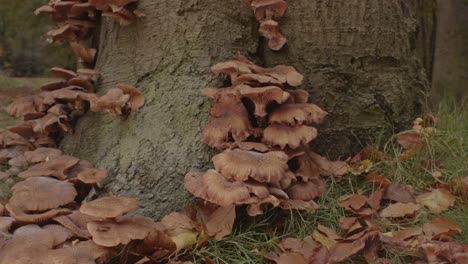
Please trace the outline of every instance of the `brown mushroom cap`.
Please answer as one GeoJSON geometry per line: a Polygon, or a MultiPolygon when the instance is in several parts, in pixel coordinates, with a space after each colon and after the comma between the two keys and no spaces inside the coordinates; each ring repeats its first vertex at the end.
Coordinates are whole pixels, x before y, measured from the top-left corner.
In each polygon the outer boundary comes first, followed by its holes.
{"type": "Polygon", "coordinates": [[[218,75],[219,74],[223,74],[230,75],[232,79],[234,76],[234,79],[240,74],[252,73],[252,69],[249,66],[249,65],[241,61],[236,60],[232,60],[230,61],[222,62],[215,65],[210,68],[213,73],[218,75]]]}
{"type": "Polygon", "coordinates": [[[253,86],[266,85],[274,85],[279,87],[283,87],[282,83],[275,78],[261,74],[249,73],[245,73],[247,74],[241,74],[236,78],[232,84],[234,86],[240,85],[242,84],[246,84],[253,87],[253,86]]]}
{"type": "Polygon", "coordinates": [[[290,66],[280,65],[274,66],[276,67],[266,69],[263,73],[264,74],[275,78],[279,80],[280,82],[289,84],[289,85],[294,87],[298,86],[302,84],[304,78],[303,75],[298,72],[294,67],[290,66]]]}
{"type": "Polygon", "coordinates": [[[287,41],[286,37],[282,35],[279,31],[279,23],[273,20],[266,20],[261,22],[259,29],[259,33],[268,40],[268,45],[270,49],[277,51],[281,49],[287,42],[287,41]]]}
{"type": "Polygon", "coordinates": [[[315,123],[320,124],[328,113],[322,110],[321,108],[314,104],[283,104],[273,111],[269,117],[269,122],[289,125],[298,125],[315,123]]]}
{"type": "Polygon", "coordinates": [[[122,215],[129,212],[139,209],[138,201],[133,198],[129,197],[121,196],[115,196],[111,195],[94,200],[90,202],[85,202],[80,206],[80,211],[85,214],[96,217],[109,218],[114,218],[122,215]]]}
{"type": "Polygon", "coordinates": [[[39,163],[48,161],[56,158],[62,155],[62,151],[58,149],[52,148],[46,148],[41,147],[39,148],[38,148],[33,151],[26,151],[24,154],[26,160],[32,163],[39,163]]]}
{"type": "Polygon", "coordinates": [[[122,116],[122,110],[130,99],[130,94],[124,94],[123,90],[116,88],[110,88],[106,94],[100,97],[90,98],[90,110],[93,112],[99,112],[105,109],[114,115],[118,117],[122,116]]]}
{"type": "Polygon", "coordinates": [[[302,178],[303,181],[306,182],[310,179],[319,178],[320,176],[320,168],[314,161],[307,153],[304,153],[304,154],[297,157],[296,158],[299,167],[298,168],[295,172],[296,175],[302,178]]]}
{"type": "Polygon", "coordinates": [[[203,132],[200,141],[210,146],[218,148],[222,148],[228,140],[230,135],[236,141],[243,141],[252,134],[252,130],[247,111],[240,101],[235,95],[222,95],[215,99],[215,104],[210,110],[210,118],[203,129],[203,132]]]}
{"type": "Polygon", "coordinates": [[[37,112],[45,111],[46,109],[43,103],[42,98],[36,95],[29,95],[27,96],[19,97],[6,107],[6,112],[12,116],[16,118],[22,118],[28,115],[35,114],[39,113],[37,112]]]}
{"type": "Polygon", "coordinates": [[[255,216],[263,214],[263,212],[262,207],[268,204],[270,204],[274,206],[272,207],[276,207],[280,205],[280,200],[276,198],[276,197],[272,195],[268,195],[268,196],[262,199],[255,203],[249,204],[247,208],[247,213],[248,211],[249,216],[255,216]]]}
{"type": "Polygon", "coordinates": [[[71,183],[61,181],[46,177],[33,177],[17,183],[12,188],[12,196],[9,201],[9,204],[16,206],[27,211],[43,211],[56,208],[73,202],[77,193],[74,187],[71,183]]]}
{"type": "Polygon", "coordinates": [[[63,79],[68,80],[70,79],[78,76],[76,72],[57,67],[54,67],[50,69],[50,72],[58,77],[63,79]]]}
{"type": "Polygon", "coordinates": [[[48,161],[34,165],[27,170],[18,174],[19,177],[24,178],[47,176],[55,177],[59,179],[66,179],[66,173],[74,166],[78,164],[80,160],[77,158],[69,156],[59,156],[48,161]]]}
{"type": "Polygon", "coordinates": [[[86,78],[84,78],[80,76],[81,77],[76,77],[68,80],[67,83],[68,86],[78,86],[83,88],[88,92],[93,93],[95,90],[93,83],[86,78]]]}
{"type": "Polygon", "coordinates": [[[273,19],[278,20],[285,14],[287,7],[287,3],[283,0],[253,0],[250,5],[254,8],[255,14],[257,21],[262,21],[268,19],[273,19]]]}
{"type": "Polygon", "coordinates": [[[245,185],[251,194],[253,194],[257,197],[261,199],[265,198],[266,197],[270,194],[269,188],[264,184],[253,182],[249,182],[251,183],[245,183],[245,185]]]}
{"type": "Polygon", "coordinates": [[[250,196],[248,188],[242,183],[238,182],[231,182],[227,180],[220,174],[214,170],[208,170],[203,176],[203,186],[206,191],[207,196],[211,199],[207,200],[210,201],[221,206],[228,206],[232,204],[238,203],[250,196]]]}
{"type": "Polygon", "coordinates": [[[215,167],[222,175],[228,179],[234,179],[240,181],[245,181],[250,177],[260,182],[277,182],[281,180],[288,169],[287,163],[288,159],[287,155],[283,152],[275,151],[264,153],[260,153],[252,151],[245,151],[236,149],[234,150],[226,150],[222,153],[215,155],[212,159],[215,167]]]}
{"type": "Polygon", "coordinates": [[[184,180],[184,185],[185,189],[194,195],[194,196],[208,201],[210,199],[208,195],[207,196],[206,191],[203,184],[203,177],[205,173],[201,172],[190,172],[185,175],[184,180]]]}
{"type": "Polygon", "coordinates": [[[267,114],[266,108],[268,104],[273,101],[280,104],[286,101],[289,97],[289,93],[285,92],[281,88],[274,86],[261,87],[255,88],[245,85],[240,85],[235,88],[241,96],[248,98],[255,104],[255,115],[259,117],[265,117],[267,114]]]}
{"type": "Polygon", "coordinates": [[[309,94],[306,90],[300,89],[296,89],[298,90],[288,90],[286,91],[290,93],[290,98],[288,99],[286,103],[291,104],[306,104],[308,100],[309,96],[309,94]]]}
{"type": "Polygon", "coordinates": [[[291,149],[295,149],[301,145],[305,145],[317,137],[317,130],[313,127],[303,125],[295,126],[290,126],[278,124],[270,124],[264,131],[262,141],[267,144],[280,146],[282,150],[288,145],[291,149]]]}
{"type": "Polygon", "coordinates": [[[97,183],[103,180],[107,175],[107,170],[94,168],[87,168],[82,171],[78,173],[77,178],[82,182],[88,184],[92,184],[97,183]]]}
{"type": "Polygon", "coordinates": [[[132,86],[121,83],[117,83],[119,84],[116,84],[116,87],[120,89],[126,94],[130,95],[130,97],[128,103],[129,104],[131,109],[135,112],[139,110],[144,104],[145,100],[144,98],[144,94],[141,92],[136,88],[132,86]]]}
{"type": "Polygon", "coordinates": [[[127,244],[133,240],[140,240],[145,238],[155,227],[155,223],[149,219],[141,216],[119,216],[112,220],[94,221],[88,223],[87,226],[88,230],[91,234],[95,243],[105,247],[114,247],[120,244],[127,244]]]}
{"type": "Polygon", "coordinates": [[[316,198],[324,192],[326,187],[325,182],[324,180],[320,179],[311,179],[310,181],[306,182],[297,182],[292,185],[288,190],[287,192],[289,196],[292,200],[300,200],[307,201],[312,200],[316,198]]]}

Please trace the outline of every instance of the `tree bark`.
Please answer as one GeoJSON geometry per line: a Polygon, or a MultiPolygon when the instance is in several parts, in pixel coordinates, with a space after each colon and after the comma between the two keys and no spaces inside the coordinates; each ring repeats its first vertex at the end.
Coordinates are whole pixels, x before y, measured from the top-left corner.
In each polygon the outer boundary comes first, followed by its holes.
{"type": "Polygon", "coordinates": [[[179,209],[186,203],[188,195],[183,191],[183,175],[190,170],[209,169],[212,150],[197,141],[206,120],[210,101],[199,94],[199,89],[210,86],[221,87],[224,79],[214,77],[208,72],[211,65],[231,58],[238,53],[246,54],[260,64],[271,66],[278,64],[292,65],[305,75],[304,87],[310,91],[312,100],[331,113],[326,123],[318,128],[320,135],[316,146],[322,154],[343,157],[358,149],[360,143],[364,144],[388,127],[400,128],[408,124],[421,110],[421,93],[427,91],[428,85],[425,62],[418,52],[424,47],[417,34],[421,19],[427,19],[418,14],[414,5],[405,0],[300,0],[288,1],[289,9],[281,23],[281,30],[290,41],[283,51],[273,53],[267,49],[265,41],[260,39],[257,32],[258,24],[254,19],[251,11],[241,0],[164,0],[158,1],[140,0],[139,8],[148,16],[127,27],[120,27],[105,18],[100,29],[97,69],[101,74],[99,93],[103,92],[117,82],[124,82],[136,86],[145,93],[146,103],[139,113],[133,114],[124,122],[116,121],[107,115],[90,113],[79,121],[74,135],[66,137],[62,143],[64,151],[90,161],[110,171],[106,186],[109,191],[134,196],[140,199],[146,215],[157,217],[171,210],[179,209]]]}

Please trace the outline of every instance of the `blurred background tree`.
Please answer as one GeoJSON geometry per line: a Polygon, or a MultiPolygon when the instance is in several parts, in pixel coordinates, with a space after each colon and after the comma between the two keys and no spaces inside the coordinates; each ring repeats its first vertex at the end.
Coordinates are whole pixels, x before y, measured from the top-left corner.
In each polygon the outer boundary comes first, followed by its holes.
{"type": "Polygon", "coordinates": [[[48,16],[35,16],[33,12],[38,7],[47,3],[47,0],[30,0],[26,1],[6,0],[0,0],[0,73],[13,76],[20,76],[24,77],[44,75],[50,67],[55,66],[64,67],[72,69],[76,66],[76,61],[71,52],[66,44],[48,44],[44,33],[54,27],[54,23],[48,16]]]}

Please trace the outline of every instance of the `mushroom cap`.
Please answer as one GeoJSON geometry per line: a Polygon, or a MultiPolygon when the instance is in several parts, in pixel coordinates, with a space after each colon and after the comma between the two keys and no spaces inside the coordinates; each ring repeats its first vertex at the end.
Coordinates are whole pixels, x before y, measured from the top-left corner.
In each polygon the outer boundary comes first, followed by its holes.
{"type": "Polygon", "coordinates": [[[77,178],[82,182],[88,184],[93,184],[102,181],[107,175],[107,170],[94,168],[87,168],[82,171],[78,173],[77,178]]]}
{"type": "Polygon", "coordinates": [[[247,213],[248,211],[249,216],[255,216],[263,214],[263,212],[262,207],[267,204],[270,204],[274,206],[272,207],[276,207],[280,205],[280,200],[274,196],[273,195],[269,195],[259,200],[258,202],[249,204],[247,208],[247,213]]]}
{"type": "Polygon", "coordinates": [[[112,195],[100,198],[99,198],[90,202],[85,202],[80,206],[80,211],[85,214],[96,217],[109,218],[114,218],[122,215],[129,212],[139,209],[138,201],[131,197],[119,196],[114,196],[112,195]]]}
{"type": "Polygon", "coordinates": [[[255,14],[257,21],[262,21],[266,19],[273,19],[278,20],[285,14],[287,7],[287,3],[283,0],[253,0],[250,5],[254,8],[255,14]]]}
{"type": "Polygon", "coordinates": [[[253,194],[257,197],[261,199],[265,198],[266,197],[270,194],[269,188],[264,184],[253,182],[249,182],[251,183],[245,183],[245,185],[251,194],[253,194]]]}
{"type": "Polygon", "coordinates": [[[269,76],[273,77],[279,80],[280,82],[289,84],[291,86],[296,87],[302,84],[304,78],[303,75],[298,72],[294,67],[290,66],[280,65],[274,66],[276,67],[265,69],[262,73],[269,76]]]}
{"type": "Polygon", "coordinates": [[[237,148],[243,150],[251,150],[264,153],[272,150],[271,149],[271,148],[264,144],[259,142],[234,142],[233,144],[228,147],[231,149],[233,149],[237,148]]]}
{"type": "Polygon", "coordinates": [[[326,187],[325,182],[325,181],[319,178],[315,178],[307,182],[300,182],[300,181],[293,184],[287,191],[287,192],[289,196],[292,200],[300,200],[307,201],[312,200],[316,198],[324,192],[326,187]]]}
{"type": "Polygon", "coordinates": [[[297,157],[296,158],[298,164],[298,168],[295,172],[296,175],[302,178],[303,181],[306,182],[310,179],[319,178],[320,176],[320,167],[315,163],[313,159],[311,159],[307,153],[304,153],[304,154],[297,157]]]}
{"type": "Polygon", "coordinates": [[[240,85],[234,88],[237,90],[242,97],[249,98],[255,105],[255,115],[259,117],[265,117],[267,114],[266,108],[269,103],[274,101],[279,104],[284,103],[289,97],[289,93],[285,92],[280,88],[275,86],[271,86],[254,88],[247,85],[240,85]]]}
{"type": "Polygon", "coordinates": [[[68,80],[70,79],[78,76],[76,72],[57,67],[54,67],[50,69],[50,72],[58,77],[63,79],[68,80]]]}
{"type": "Polygon", "coordinates": [[[268,45],[270,49],[277,51],[281,49],[287,42],[287,41],[286,37],[282,35],[279,31],[279,23],[273,20],[265,20],[260,23],[259,31],[260,35],[261,35],[267,39],[268,39],[268,45]]]}
{"type": "Polygon", "coordinates": [[[240,74],[234,81],[232,85],[236,86],[238,85],[245,84],[251,86],[270,85],[274,85],[279,87],[283,87],[282,83],[275,78],[261,74],[251,73],[247,73],[243,74],[240,74]]]}
{"type": "Polygon", "coordinates": [[[208,195],[207,196],[206,191],[203,184],[203,176],[206,174],[203,172],[190,172],[185,175],[184,180],[184,185],[185,189],[194,195],[194,196],[208,201],[210,199],[208,195]]]}
{"type": "Polygon", "coordinates": [[[238,203],[245,199],[251,196],[248,189],[244,184],[240,182],[232,182],[227,180],[220,174],[214,170],[208,170],[203,176],[203,187],[205,190],[210,202],[217,204],[221,206],[228,206],[233,204],[238,203]]]}
{"type": "Polygon", "coordinates": [[[62,151],[54,148],[41,147],[31,151],[26,151],[24,154],[26,160],[32,163],[39,163],[54,159],[62,155],[62,151]]]}
{"type": "Polygon", "coordinates": [[[290,125],[298,125],[315,123],[320,124],[328,113],[322,110],[321,108],[314,104],[283,104],[277,108],[270,114],[269,119],[269,123],[276,123],[290,125]]]}
{"type": "Polygon", "coordinates": [[[86,78],[79,76],[80,77],[75,77],[71,79],[68,80],[67,83],[68,86],[78,86],[83,88],[88,92],[92,93],[95,91],[95,87],[93,83],[86,78]]]}
{"type": "Polygon", "coordinates": [[[236,141],[244,141],[249,136],[250,136],[253,130],[248,116],[248,112],[237,97],[233,95],[222,95],[215,99],[215,105],[210,110],[210,118],[203,129],[202,135],[200,141],[210,146],[218,148],[222,148],[228,140],[230,135],[236,141]]]}
{"type": "Polygon", "coordinates": [[[16,118],[22,118],[27,115],[34,114],[35,114],[41,111],[45,110],[41,99],[36,95],[29,95],[17,98],[10,104],[5,109],[8,114],[16,118]]]}
{"type": "Polygon", "coordinates": [[[140,240],[145,238],[155,227],[155,223],[149,219],[142,216],[119,216],[112,220],[92,221],[87,224],[87,228],[92,236],[94,242],[98,245],[106,247],[114,247],[120,244],[126,245],[133,240],[140,240]]]}
{"type": "Polygon", "coordinates": [[[306,90],[302,89],[297,89],[295,90],[288,90],[286,91],[290,93],[290,98],[288,99],[286,103],[291,104],[306,104],[308,100],[309,96],[309,94],[306,90]]]}
{"type": "Polygon", "coordinates": [[[144,96],[145,95],[136,88],[132,86],[121,83],[117,83],[116,86],[119,90],[120,89],[126,94],[130,95],[130,97],[128,102],[132,111],[136,112],[137,111],[143,106],[145,101],[144,96]]]}
{"type": "Polygon", "coordinates": [[[248,73],[252,73],[252,69],[249,66],[249,65],[241,61],[236,60],[232,60],[230,61],[222,62],[215,65],[210,68],[211,72],[218,75],[219,74],[224,74],[232,76],[233,75],[243,74],[248,73]]]}
{"type": "Polygon", "coordinates": [[[99,112],[105,109],[117,117],[122,116],[122,110],[130,99],[131,96],[128,94],[124,94],[123,90],[116,88],[110,88],[106,94],[100,97],[90,98],[90,110],[93,112],[99,112]]]}
{"type": "Polygon", "coordinates": [[[280,146],[281,150],[288,146],[292,149],[296,149],[301,145],[305,145],[312,141],[317,135],[317,130],[313,127],[303,125],[295,126],[290,126],[278,124],[270,124],[264,131],[262,141],[267,144],[280,146]]]}
{"type": "Polygon", "coordinates": [[[238,181],[245,181],[250,177],[260,182],[277,182],[281,180],[288,169],[287,161],[288,159],[287,155],[283,152],[279,151],[273,151],[265,153],[261,153],[252,151],[246,151],[238,149],[226,150],[219,154],[215,155],[212,159],[215,167],[222,175],[228,179],[234,179],[238,181]]]}
{"type": "Polygon", "coordinates": [[[48,176],[55,177],[59,179],[66,179],[66,175],[67,171],[71,169],[74,166],[78,164],[80,160],[77,158],[69,156],[60,156],[49,160],[32,166],[27,170],[18,174],[19,177],[23,178],[27,178],[44,176],[48,176]]]}
{"type": "Polygon", "coordinates": [[[56,208],[73,202],[77,193],[73,185],[73,184],[46,177],[33,177],[17,183],[12,188],[12,196],[8,203],[28,211],[43,211],[56,208]]]}

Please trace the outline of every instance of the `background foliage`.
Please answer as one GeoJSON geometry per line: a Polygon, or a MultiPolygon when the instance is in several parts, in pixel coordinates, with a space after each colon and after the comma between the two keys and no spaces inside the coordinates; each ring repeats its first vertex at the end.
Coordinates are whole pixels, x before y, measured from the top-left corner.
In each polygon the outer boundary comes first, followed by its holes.
{"type": "Polygon", "coordinates": [[[37,7],[47,3],[47,0],[30,0],[26,1],[8,0],[0,0],[0,72],[15,76],[35,76],[44,74],[51,66],[59,66],[73,69],[75,66],[75,60],[66,44],[58,44],[48,45],[44,33],[53,27],[53,22],[49,17],[43,16],[35,16],[33,12],[37,7]]]}

